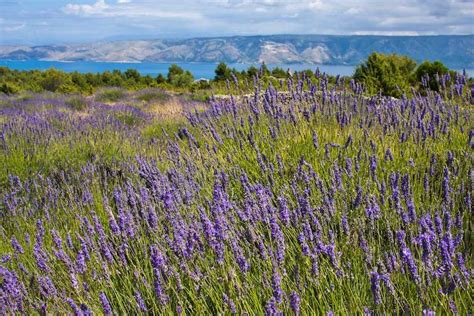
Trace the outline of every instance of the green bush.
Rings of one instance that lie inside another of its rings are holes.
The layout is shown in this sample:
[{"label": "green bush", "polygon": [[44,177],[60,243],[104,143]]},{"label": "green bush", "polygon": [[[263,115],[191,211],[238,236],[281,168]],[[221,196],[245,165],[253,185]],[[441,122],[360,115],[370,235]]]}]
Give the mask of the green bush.
[{"label": "green bush", "polygon": [[[424,90],[428,89],[439,92],[441,89],[441,85],[437,77],[450,73],[451,74],[451,78],[455,79],[455,72],[450,70],[443,64],[439,61],[432,62],[428,61],[424,61],[423,63],[418,66],[414,74],[414,84],[419,86],[421,85],[420,89]],[[428,83],[427,81],[428,87],[423,87],[422,85],[423,77],[426,77],[427,75]]]},{"label": "green bush", "polygon": [[116,102],[121,99],[123,99],[125,96],[125,92],[121,90],[117,89],[109,89],[111,90],[106,90],[101,93],[97,96],[97,100],[103,102]]},{"label": "green bush", "polygon": [[81,97],[80,96],[76,96],[67,100],[66,103],[72,110],[77,111],[82,111],[86,109],[87,109],[88,105],[86,101]]},{"label": "green bush", "polygon": [[4,83],[0,85],[0,92],[6,94],[11,95],[9,94],[14,94],[18,93],[20,89],[15,85],[11,83]]},{"label": "green bush", "polygon": [[370,94],[374,94],[381,93],[387,96],[400,97],[405,93],[409,92],[410,87],[410,83],[409,79],[416,66],[416,62],[408,57],[396,55],[395,54],[387,55],[374,52],[369,56],[367,60],[356,68],[354,75],[354,79],[364,84],[366,91]]}]

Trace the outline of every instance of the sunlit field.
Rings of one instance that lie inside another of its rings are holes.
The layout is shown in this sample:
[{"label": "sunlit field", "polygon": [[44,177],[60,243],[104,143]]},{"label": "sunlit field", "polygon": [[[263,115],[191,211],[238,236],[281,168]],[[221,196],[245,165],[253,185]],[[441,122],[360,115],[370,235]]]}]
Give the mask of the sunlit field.
[{"label": "sunlit field", "polygon": [[472,210],[474,129],[472,93],[461,74],[451,87],[394,98],[367,94],[361,85],[339,79],[330,85],[325,74],[291,76],[275,85],[255,80],[253,94],[244,93],[239,80],[228,82],[228,95],[200,102],[158,89],[139,90],[103,89],[91,95],[25,92],[0,96],[0,314],[4,314],[207,315],[336,315],[385,314],[424,315],[467,314],[473,312],[474,214]]}]

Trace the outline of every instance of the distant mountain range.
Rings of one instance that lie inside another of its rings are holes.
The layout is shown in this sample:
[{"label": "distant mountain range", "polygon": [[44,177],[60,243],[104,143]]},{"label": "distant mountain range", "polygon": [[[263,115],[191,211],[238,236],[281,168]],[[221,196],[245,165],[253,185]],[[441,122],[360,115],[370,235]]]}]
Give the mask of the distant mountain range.
[{"label": "distant mountain range", "polygon": [[17,60],[83,61],[118,62],[209,62],[246,63],[289,64],[296,63],[344,65],[356,65],[366,58],[372,51],[407,55],[419,62],[426,60],[439,60],[453,68],[474,68],[474,35],[408,36],[353,36],[319,35],[271,35],[269,36],[239,36],[229,37],[195,38],[179,40],[142,40],[99,42],[87,44],[67,45],[25,46],[0,46],[0,59]]}]

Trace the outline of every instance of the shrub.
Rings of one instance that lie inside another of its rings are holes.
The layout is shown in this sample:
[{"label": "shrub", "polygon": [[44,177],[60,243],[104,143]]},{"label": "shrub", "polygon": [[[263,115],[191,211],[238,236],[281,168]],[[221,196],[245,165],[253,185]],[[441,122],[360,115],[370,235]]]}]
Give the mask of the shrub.
[{"label": "shrub", "polygon": [[67,100],[66,103],[72,110],[77,111],[81,111],[85,110],[88,106],[86,100],[79,96],[75,96]]},{"label": "shrub", "polygon": [[101,93],[97,96],[97,100],[104,102],[115,102],[125,97],[125,92],[119,89],[109,89],[111,90],[106,90]]},{"label": "shrub", "polygon": [[388,55],[373,52],[367,60],[356,68],[354,75],[355,80],[363,83],[367,92],[371,94],[381,93],[387,96],[400,97],[409,91],[410,85],[409,79],[416,66],[416,62],[406,56],[399,56],[394,54]]}]

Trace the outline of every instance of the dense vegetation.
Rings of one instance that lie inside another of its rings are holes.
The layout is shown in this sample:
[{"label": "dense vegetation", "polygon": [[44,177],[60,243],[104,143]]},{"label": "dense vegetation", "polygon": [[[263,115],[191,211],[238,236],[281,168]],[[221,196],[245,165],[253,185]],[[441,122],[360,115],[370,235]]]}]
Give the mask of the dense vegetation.
[{"label": "dense vegetation", "polygon": [[238,80],[247,84],[240,86],[247,91],[253,91],[253,78],[258,75],[265,77],[266,81],[277,83],[278,79],[290,77],[287,72],[278,67],[270,71],[264,64],[258,69],[253,66],[246,70],[240,72],[230,68],[224,63],[220,63],[216,69],[216,76],[211,82],[203,81],[195,82],[193,75],[177,65],[171,65],[166,76],[160,74],[155,78],[149,75],[141,75],[136,69],[130,69],[124,72],[116,70],[99,73],[82,73],[76,72],[68,73],[54,69],[43,71],[34,70],[28,71],[11,70],[5,67],[0,67],[0,92],[7,94],[13,94],[23,91],[42,92],[46,91],[64,93],[78,93],[89,95],[101,88],[110,87],[123,88],[129,90],[138,90],[148,88],[161,88],[169,90],[189,92],[204,91],[227,92],[228,81]]},{"label": "dense vegetation", "polygon": [[406,56],[390,55],[386,55],[378,53],[372,53],[366,61],[357,67],[353,76],[356,81],[363,83],[366,91],[370,94],[382,93],[383,95],[396,97],[398,98],[405,94],[409,94],[411,87],[415,87],[419,91],[424,92],[431,90],[439,92],[441,87],[448,92],[450,87],[454,90],[458,84],[466,85],[466,82],[459,82],[462,80],[467,80],[465,73],[461,76],[455,72],[450,70],[439,61],[432,62],[426,61],[421,64],[417,67],[416,62]]},{"label": "dense vegetation", "polygon": [[[229,314],[271,315],[394,314],[464,314],[473,313],[473,242],[472,182],[473,115],[470,92],[461,76],[455,90],[440,84],[438,92],[426,89],[397,99],[367,94],[360,83],[339,78],[331,84],[326,74],[304,72],[274,83],[255,73],[252,95],[243,95],[248,83],[236,76],[233,80],[223,80],[225,89],[239,94],[201,104],[156,88],[131,92],[124,89],[105,89],[86,97],[77,94],[27,93],[0,97],[0,314],[181,314],[186,315]],[[28,73],[50,88],[58,85],[40,72],[10,72],[33,84]],[[115,74],[133,87],[145,77]],[[222,65],[217,79],[233,76]],[[70,76],[51,70],[53,76]],[[187,77],[187,73],[177,71],[174,75]],[[166,80],[186,81],[172,76]]]},{"label": "dense vegetation", "polygon": [[[82,73],[76,72],[68,73],[52,69],[44,71],[21,71],[11,70],[5,67],[0,67],[0,92],[7,94],[13,94],[23,91],[42,92],[79,93],[87,95],[93,94],[99,89],[110,87],[123,88],[129,90],[136,90],[148,88],[158,88],[193,94],[195,98],[203,100],[207,99],[213,94],[228,94],[231,83],[240,82],[239,89],[231,92],[236,93],[251,93],[257,76],[265,89],[270,85],[278,86],[281,79],[285,80],[298,73],[292,73],[278,67],[271,70],[263,63],[259,69],[253,66],[240,72],[235,69],[228,67],[225,63],[221,63],[216,67],[214,80],[206,81],[195,81],[192,74],[177,65],[171,65],[166,76],[160,74],[155,77],[148,75],[141,75],[136,69],[130,69],[124,72],[117,70],[100,73]],[[369,95],[380,93],[386,96],[393,96],[399,98],[404,94],[412,96],[411,86],[423,93],[429,90],[440,91],[440,87],[451,94],[450,87],[455,88],[460,78],[466,78],[466,74],[462,77],[447,68],[439,61],[433,62],[426,61],[417,67],[415,61],[406,56],[388,55],[373,53],[367,60],[356,68],[353,78],[358,82],[363,84],[364,91]],[[298,72],[316,83],[319,71],[306,70]],[[327,76],[329,83],[333,84],[341,78],[333,76]],[[350,78],[344,81],[349,84]]]}]

